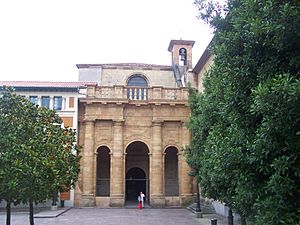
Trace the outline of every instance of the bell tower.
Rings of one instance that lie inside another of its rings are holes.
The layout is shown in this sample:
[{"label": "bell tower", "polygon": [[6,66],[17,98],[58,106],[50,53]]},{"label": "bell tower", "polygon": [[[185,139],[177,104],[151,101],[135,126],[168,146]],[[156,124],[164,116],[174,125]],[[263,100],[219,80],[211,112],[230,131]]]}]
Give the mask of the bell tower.
[{"label": "bell tower", "polygon": [[173,67],[175,65],[184,66],[188,68],[186,69],[191,69],[192,67],[192,49],[195,42],[196,41],[186,40],[171,40],[168,49],[168,51],[171,52],[172,56],[172,63]]},{"label": "bell tower", "polygon": [[172,67],[177,88],[178,87],[184,87],[187,85],[188,79],[188,70],[193,68],[192,67],[192,49],[195,42],[196,41],[186,40],[171,40],[168,49],[169,52],[171,52],[172,58]]}]

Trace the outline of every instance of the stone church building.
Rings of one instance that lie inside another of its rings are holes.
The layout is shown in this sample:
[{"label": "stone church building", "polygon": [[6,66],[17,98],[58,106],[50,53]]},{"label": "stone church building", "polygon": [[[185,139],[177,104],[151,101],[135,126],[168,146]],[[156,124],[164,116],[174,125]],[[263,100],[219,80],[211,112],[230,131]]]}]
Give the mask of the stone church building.
[{"label": "stone church building", "polygon": [[172,62],[169,66],[132,63],[116,64],[78,64],[80,82],[89,82],[86,97],[79,99],[78,108],[78,133],[79,143],[82,147],[81,172],[75,192],[75,206],[96,206],[105,207],[124,206],[129,203],[137,200],[138,192],[143,191],[146,196],[146,203],[154,207],[178,206],[187,204],[193,200],[196,188],[193,177],[189,176],[190,169],[185,160],[184,147],[190,142],[190,135],[187,125],[190,110],[188,106],[188,94],[187,83],[198,89],[202,84],[198,74],[204,65],[201,59],[193,69],[192,66],[192,48],[195,41],[179,40],[172,40],[169,45]]},{"label": "stone church building", "polygon": [[168,49],[171,56],[171,65],[160,65],[133,63],[95,64],[78,64],[79,76],[79,82],[45,82],[15,81],[0,81],[0,87],[11,86],[15,88],[16,92],[37,105],[56,110],[66,126],[76,129],[78,134],[78,143],[82,146],[81,153],[81,168],[78,182],[75,188],[66,193],[61,193],[60,198],[66,201],[66,206],[79,206],[120,207],[132,204],[136,205],[139,192],[144,192],[146,196],[146,204],[155,207],[179,206],[186,205],[194,200],[196,189],[194,178],[189,175],[190,169],[185,160],[184,151],[185,146],[190,142],[190,135],[187,124],[190,113],[188,102],[188,84],[199,91],[203,91],[203,76],[213,62],[213,56],[206,49],[194,67],[192,65],[192,49],[195,41],[181,40],[171,40]]}]

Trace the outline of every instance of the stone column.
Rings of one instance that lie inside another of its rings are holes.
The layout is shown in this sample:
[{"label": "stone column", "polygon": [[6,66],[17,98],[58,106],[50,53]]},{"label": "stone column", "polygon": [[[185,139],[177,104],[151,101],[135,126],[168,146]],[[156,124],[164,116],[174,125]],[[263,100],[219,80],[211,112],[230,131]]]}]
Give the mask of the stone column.
[{"label": "stone column", "polygon": [[[186,205],[193,201],[193,188],[194,186],[193,177],[189,176],[189,174],[191,171],[191,169],[187,163],[182,150],[181,149],[179,155],[178,153],[178,157],[180,172],[180,179],[179,183],[180,187],[179,186],[180,194],[180,200],[182,205]],[[184,121],[181,125],[181,136],[182,146],[183,146],[187,145],[190,141],[190,134],[188,129]]]},{"label": "stone column", "polygon": [[163,190],[163,173],[164,169],[163,160],[162,137],[162,122],[160,121],[153,121],[152,124],[152,149],[151,162],[150,160],[151,166],[150,192],[151,204],[151,205],[155,207],[164,207],[165,205],[165,200]]},{"label": "stone column", "polygon": [[83,150],[82,154],[83,160],[82,159],[83,165],[82,169],[83,185],[83,189],[82,200],[80,204],[82,206],[95,206],[95,196],[94,183],[95,179],[94,174],[94,156],[95,158],[94,149],[94,121],[92,120],[86,120],[85,123],[85,134]]},{"label": "stone column", "polygon": [[110,196],[110,206],[116,207],[117,206],[124,206],[125,202],[124,195],[124,159],[123,138],[123,121],[114,121],[113,128],[113,147],[112,156],[111,171]]}]

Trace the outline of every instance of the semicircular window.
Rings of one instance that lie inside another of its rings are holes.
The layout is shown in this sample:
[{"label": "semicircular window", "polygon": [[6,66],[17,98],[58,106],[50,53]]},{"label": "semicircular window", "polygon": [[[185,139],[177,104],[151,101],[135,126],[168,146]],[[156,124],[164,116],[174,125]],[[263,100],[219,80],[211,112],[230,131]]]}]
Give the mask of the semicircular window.
[{"label": "semicircular window", "polygon": [[147,89],[148,85],[147,80],[143,77],[139,75],[134,75],[130,77],[127,83],[128,88],[127,91],[127,95],[130,100],[147,100]]}]

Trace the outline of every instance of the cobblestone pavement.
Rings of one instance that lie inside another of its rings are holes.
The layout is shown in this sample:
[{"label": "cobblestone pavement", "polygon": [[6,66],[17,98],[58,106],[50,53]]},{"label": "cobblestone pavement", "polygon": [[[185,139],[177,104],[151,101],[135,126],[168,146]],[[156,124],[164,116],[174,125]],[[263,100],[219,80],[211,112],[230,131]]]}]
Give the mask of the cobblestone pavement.
[{"label": "cobblestone pavement", "polygon": [[[115,208],[106,209],[96,208],[72,208],[56,218],[35,218],[35,225],[172,225],[176,224],[181,225],[211,225],[211,219],[218,219],[218,225],[228,225],[225,222],[225,218],[217,215],[204,215],[204,218],[195,218],[194,214],[185,209],[145,209],[141,210],[137,209]],[[12,212],[12,225],[24,225],[29,224],[28,212]],[[5,212],[0,212],[0,224],[5,224],[6,218]]]}]

